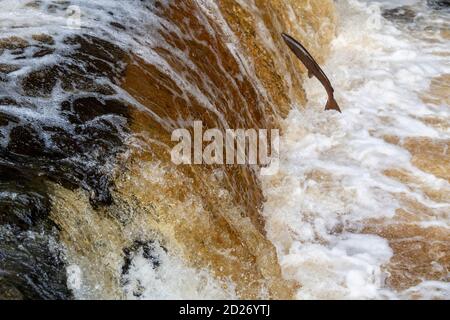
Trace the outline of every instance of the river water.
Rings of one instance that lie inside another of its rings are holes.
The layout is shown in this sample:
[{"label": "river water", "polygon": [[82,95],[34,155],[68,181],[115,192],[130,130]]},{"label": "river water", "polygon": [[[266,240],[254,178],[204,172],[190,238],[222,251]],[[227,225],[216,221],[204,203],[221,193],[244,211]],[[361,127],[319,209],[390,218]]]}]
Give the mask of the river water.
[{"label": "river water", "polygon": [[[450,138],[450,11],[448,1],[277,0],[109,1],[0,0],[0,298],[201,299],[265,298],[286,299],[448,299],[450,255],[450,160],[448,149]],[[181,127],[190,129],[193,120],[202,120],[206,128],[280,128],[280,167],[275,175],[262,175],[255,166],[177,166],[170,161],[171,131]],[[317,59],[332,82],[342,113],[323,111],[327,96],[317,79],[310,79],[279,37],[286,31],[301,41]]]},{"label": "river water", "polygon": [[[342,115],[320,111],[324,103],[324,96],[316,81],[307,81],[306,88],[309,102],[305,110],[291,112],[285,123],[286,133],[281,144],[284,148],[281,174],[263,180],[267,201],[263,207],[269,237],[277,247],[285,277],[299,281],[304,286],[297,291],[297,298],[448,298],[449,223],[449,157],[448,153],[449,123],[448,97],[449,91],[449,37],[448,10],[433,11],[422,2],[409,1],[409,6],[403,7],[404,3],[389,1],[379,6],[353,1],[340,1],[337,6],[340,17],[336,38],[333,42],[331,55],[324,68],[338,89],[338,99],[344,110]],[[377,15],[382,11],[385,19]]]}]

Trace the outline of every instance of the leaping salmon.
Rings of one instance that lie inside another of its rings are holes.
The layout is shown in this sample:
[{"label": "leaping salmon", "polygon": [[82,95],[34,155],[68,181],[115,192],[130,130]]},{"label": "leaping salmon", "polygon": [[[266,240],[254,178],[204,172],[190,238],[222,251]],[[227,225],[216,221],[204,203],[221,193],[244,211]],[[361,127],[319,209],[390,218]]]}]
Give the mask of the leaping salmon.
[{"label": "leaping salmon", "polygon": [[325,110],[335,110],[341,113],[341,111],[334,97],[334,90],[328,78],[312,56],[311,55],[304,46],[297,41],[292,37],[282,32],[282,36],[285,42],[295,55],[300,59],[307,69],[309,77],[315,76],[319,80],[326,90],[328,96],[328,100],[325,107]]}]

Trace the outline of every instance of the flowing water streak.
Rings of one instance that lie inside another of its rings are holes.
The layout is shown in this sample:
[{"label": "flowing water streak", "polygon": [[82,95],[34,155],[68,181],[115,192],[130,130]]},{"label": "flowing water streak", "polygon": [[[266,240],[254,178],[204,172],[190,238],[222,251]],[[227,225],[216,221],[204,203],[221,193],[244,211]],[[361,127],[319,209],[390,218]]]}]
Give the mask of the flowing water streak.
[{"label": "flowing water streak", "polygon": [[[449,72],[448,55],[450,51],[448,33],[448,11],[432,11],[424,1],[408,1],[415,4],[401,11],[385,12],[386,20],[362,1],[338,1],[339,23],[330,58],[325,65],[325,70],[338,90],[338,100],[344,111],[342,115],[320,111],[323,107],[325,100],[320,84],[313,80],[306,82],[305,87],[308,94],[308,107],[303,111],[293,110],[284,124],[285,134],[281,142],[282,156],[280,174],[263,178],[263,189],[267,199],[264,205],[267,235],[276,246],[284,277],[301,283],[296,298],[449,298],[450,237],[449,226],[450,198],[448,149],[450,116],[448,101],[449,88],[447,79]],[[387,2],[391,8],[401,5],[394,2]],[[410,19],[407,14],[412,12],[417,17]]]}]

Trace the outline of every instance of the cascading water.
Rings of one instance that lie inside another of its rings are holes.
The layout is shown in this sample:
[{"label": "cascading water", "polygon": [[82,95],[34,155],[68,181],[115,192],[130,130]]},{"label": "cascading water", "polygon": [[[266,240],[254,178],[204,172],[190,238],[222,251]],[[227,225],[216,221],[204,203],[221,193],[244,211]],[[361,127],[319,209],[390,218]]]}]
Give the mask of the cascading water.
[{"label": "cascading water", "polygon": [[[315,298],[448,298],[449,241],[448,82],[449,28],[445,19],[449,13],[438,0],[382,4],[352,0],[272,0],[112,1],[0,0],[0,298],[154,299]],[[170,159],[172,129],[191,129],[194,120],[201,120],[206,128],[282,128],[281,165],[278,174],[261,177],[256,166],[176,165]],[[317,80],[305,77],[305,70],[282,42],[281,31],[298,38],[324,66],[335,87],[343,115],[322,112],[326,96]]]},{"label": "cascading water", "polygon": [[450,259],[449,206],[449,113],[448,106],[449,38],[448,9],[431,9],[424,1],[390,2],[376,6],[356,1],[339,1],[337,5],[338,17],[337,36],[332,45],[332,52],[324,68],[339,89],[337,98],[345,111],[341,115],[321,111],[325,102],[321,86],[315,81],[307,81],[304,86],[309,97],[305,110],[292,110],[284,125],[285,129],[280,174],[263,178],[263,189],[267,198],[263,211],[268,237],[276,246],[284,277],[302,284],[295,294],[297,298],[317,299],[432,298],[449,298],[448,271]]}]

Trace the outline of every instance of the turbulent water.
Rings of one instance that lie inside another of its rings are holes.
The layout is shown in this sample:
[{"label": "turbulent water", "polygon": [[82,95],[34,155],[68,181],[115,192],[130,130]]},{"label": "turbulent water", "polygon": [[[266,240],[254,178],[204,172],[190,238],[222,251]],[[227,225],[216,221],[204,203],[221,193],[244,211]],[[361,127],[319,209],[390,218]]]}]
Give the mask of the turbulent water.
[{"label": "turbulent water", "polygon": [[263,180],[267,201],[263,207],[269,239],[276,245],[284,276],[303,284],[296,294],[298,298],[448,298],[450,293],[448,284],[449,250],[449,142],[448,82],[449,56],[448,11],[431,11],[422,3],[399,8],[391,2],[383,13],[385,19],[379,19],[377,7],[353,1],[343,1],[336,4],[341,17],[331,55],[325,67],[338,89],[338,100],[344,110],[342,115],[320,111],[325,103],[320,86],[309,80],[305,86],[309,102],[303,111],[292,111],[285,123],[286,129],[283,143],[281,174]]},{"label": "turbulent water", "polygon": [[[235,298],[312,299],[450,299],[449,273],[450,261],[450,168],[449,145],[450,40],[449,9],[447,1],[275,0],[110,1],[0,0],[0,298],[27,299],[230,299]],[[279,173],[263,177],[256,166],[177,166],[170,161],[171,131],[180,127],[192,130],[193,120],[201,120],[206,128],[282,128]],[[343,114],[322,111],[327,97],[318,80],[309,78],[280,38],[281,31],[291,34],[305,45],[324,67],[334,86]]]}]

